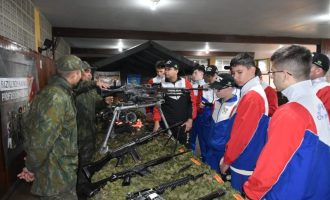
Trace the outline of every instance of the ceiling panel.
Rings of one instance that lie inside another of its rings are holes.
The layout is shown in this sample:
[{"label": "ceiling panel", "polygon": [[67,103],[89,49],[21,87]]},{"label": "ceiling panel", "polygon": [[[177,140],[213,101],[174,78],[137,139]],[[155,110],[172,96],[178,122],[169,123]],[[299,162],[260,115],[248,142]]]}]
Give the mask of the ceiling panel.
[{"label": "ceiling panel", "polygon": [[[62,27],[108,29],[129,30],[158,31],[182,33],[198,33],[221,34],[247,35],[262,36],[285,36],[311,38],[330,38],[330,29],[329,0],[279,0],[273,1],[255,0],[160,0],[157,10],[153,11],[145,4],[146,0],[37,0],[32,0],[54,27]],[[281,44],[273,44],[209,43],[210,51],[254,51],[257,58],[269,57]],[[118,39],[99,39],[65,38],[73,47],[84,48],[117,48]],[[163,41],[155,41],[171,50],[184,51],[191,51],[202,50],[205,46],[205,42]],[[130,48],[146,41],[145,40],[122,40],[125,48]],[[313,51],[317,50],[314,45],[306,46]]]},{"label": "ceiling panel", "polygon": [[[189,0],[160,0],[159,7],[154,11],[150,10],[144,3],[148,0],[98,0],[94,1],[88,0],[33,0],[34,4],[40,8],[54,26],[63,27],[94,28],[113,29],[136,30],[200,33],[230,34],[251,35],[276,36],[317,37],[328,38],[330,34],[329,17],[324,20],[317,19],[321,15],[329,15],[329,0],[278,0],[274,1],[256,0]],[[312,26],[316,28],[309,29]]]}]

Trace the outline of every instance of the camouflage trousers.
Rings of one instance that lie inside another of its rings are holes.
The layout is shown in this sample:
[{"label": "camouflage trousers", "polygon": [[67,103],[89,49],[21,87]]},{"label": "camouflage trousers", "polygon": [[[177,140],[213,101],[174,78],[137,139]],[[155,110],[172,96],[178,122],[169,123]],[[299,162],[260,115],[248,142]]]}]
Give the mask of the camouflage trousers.
[{"label": "camouflage trousers", "polygon": [[79,161],[77,179],[77,185],[88,182],[87,181],[87,180],[85,177],[85,176],[82,171],[82,166],[83,166],[91,162],[93,158],[93,156],[95,152],[95,145],[94,138],[89,138],[88,140],[82,141],[79,142],[79,152],[78,157],[79,155]]},{"label": "camouflage trousers", "polygon": [[39,199],[42,200],[78,200],[78,198],[76,193],[76,189],[74,188],[66,192],[61,193],[57,195],[51,196],[39,196]]}]

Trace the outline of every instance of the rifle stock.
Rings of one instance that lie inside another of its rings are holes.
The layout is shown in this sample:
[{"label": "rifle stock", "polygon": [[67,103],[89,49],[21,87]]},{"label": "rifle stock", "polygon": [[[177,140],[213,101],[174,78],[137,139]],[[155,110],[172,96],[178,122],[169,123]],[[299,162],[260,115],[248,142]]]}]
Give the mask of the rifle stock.
[{"label": "rifle stock", "polygon": [[174,128],[183,124],[183,122],[179,122],[165,129],[160,130],[150,134],[145,135],[130,142],[112,151],[108,152],[106,156],[105,156],[99,160],[92,163],[86,165],[82,167],[84,173],[89,182],[94,173],[102,169],[108,162],[114,158],[116,158],[117,162],[116,166],[122,161],[122,157],[126,155],[126,154],[130,154],[135,161],[140,160],[140,157],[137,151],[136,146],[143,144],[146,142],[159,135],[163,132],[165,132],[170,129]]}]

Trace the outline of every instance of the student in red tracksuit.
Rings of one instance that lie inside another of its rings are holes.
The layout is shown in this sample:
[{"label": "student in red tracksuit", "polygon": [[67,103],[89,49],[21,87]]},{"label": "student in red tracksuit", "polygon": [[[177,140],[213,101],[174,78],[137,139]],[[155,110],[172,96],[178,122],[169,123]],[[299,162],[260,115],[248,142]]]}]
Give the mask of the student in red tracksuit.
[{"label": "student in red tracksuit", "polygon": [[161,60],[159,61],[157,61],[155,65],[155,68],[157,76],[153,78],[148,81],[148,84],[153,84],[160,83],[164,81],[165,81],[165,61]]},{"label": "student in red tracksuit", "polygon": [[265,82],[262,79],[262,74],[260,68],[257,67],[256,70],[256,76],[259,77],[260,81],[261,84],[265,92],[267,99],[269,107],[269,111],[268,116],[271,117],[273,117],[272,116],[278,107],[278,99],[276,90],[270,86]]},{"label": "student in red tracksuit", "polygon": [[268,130],[268,140],[261,153],[254,171],[252,175],[244,185],[244,192],[249,199],[265,199],[269,200],[276,199],[284,200],[288,199],[292,200],[313,199],[311,200],[330,199],[330,126],[327,111],[320,100],[313,91],[312,84],[309,79],[309,75],[311,66],[311,54],[309,50],[301,46],[293,45],[291,46],[282,48],[276,51],[271,57],[272,65],[271,73],[277,90],[280,91],[288,98],[289,102],[279,107],[271,119]]},{"label": "student in red tracksuit", "polygon": [[[214,82],[216,77],[217,67],[213,65],[209,65],[206,69],[202,68],[195,68],[192,75],[193,83],[193,87],[196,88],[199,86],[203,88],[209,90],[204,90],[194,91],[195,96],[196,98],[197,114],[196,118],[193,123],[193,127],[191,133],[191,146],[192,150],[195,150],[195,145],[196,137],[197,135],[200,148],[201,156],[202,161],[205,162],[206,154],[208,150],[209,142],[209,138],[212,121],[211,117],[212,115],[212,109],[214,101],[217,99],[213,91],[213,89],[209,88],[209,85]],[[205,84],[203,77],[205,71],[207,82]],[[202,76],[195,76],[201,73],[202,71]],[[199,79],[198,78],[203,80],[201,81],[195,81]],[[202,81],[203,85],[200,85]]]},{"label": "student in red tracksuit", "polygon": [[225,147],[230,137],[230,131],[227,130],[231,128],[233,121],[231,118],[236,107],[239,99],[234,93],[235,87],[235,82],[232,76],[226,73],[221,73],[223,74],[218,74],[216,81],[210,85],[210,88],[213,88],[216,95],[219,99],[214,102],[214,107],[212,115],[211,124],[209,129],[208,146],[207,151],[205,157],[205,161],[211,168],[215,170],[219,173],[220,172],[219,165],[219,161],[223,156],[225,151]]},{"label": "student in red tracksuit", "polygon": [[[165,81],[165,61],[161,60],[159,61],[157,61],[155,65],[155,69],[157,76],[153,78],[148,81],[148,84],[152,85],[153,84],[159,84],[164,81]],[[152,121],[153,117],[153,107],[147,107],[146,110],[146,116],[148,121]]]},{"label": "student in red tracksuit", "polygon": [[330,116],[330,85],[326,80],[325,76],[327,72],[329,69],[329,59],[326,55],[319,53],[313,53],[312,56],[312,65],[310,74],[310,78],[311,78],[314,90],[323,103],[327,111],[329,116]]},{"label": "student in red tracksuit", "polygon": [[[199,113],[203,110],[199,107],[202,105],[201,102],[203,94],[203,91],[194,90],[194,94],[196,99],[197,113],[197,115],[194,121],[193,122],[193,127],[190,134],[190,146],[192,150],[196,153],[196,143],[198,135],[198,131],[199,132],[203,131],[203,125],[201,120],[199,118],[201,117],[198,117]],[[191,79],[192,87],[195,88],[202,88],[206,86],[207,86],[204,79],[205,70],[205,66],[203,65],[196,64],[193,69],[193,74],[192,72]],[[199,137],[198,140],[200,140]]]},{"label": "student in red tracksuit", "polygon": [[224,174],[230,166],[231,178],[231,184],[233,188],[241,192],[243,184],[252,173],[259,155],[266,141],[268,122],[269,121],[268,114],[268,104],[266,96],[258,77],[255,77],[256,66],[253,57],[246,53],[240,53],[231,60],[231,72],[236,84],[241,88],[241,98],[238,104],[236,112],[233,117],[234,119],[233,125],[231,131],[230,138],[227,144],[224,156],[220,161],[220,171]]},{"label": "student in red tracksuit", "polygon": [[[193,90],[187,92],[183,92],[177,95],[175,94],[170,95],[166,94],[164,98],[165,102],[160,106],[164,114],[165,118],[170,126],[176,123],[183,121],[184,123],[182,128],[176,128],[175,130],[171,130],[173,134],[174,138],[177,138],[179,142],[189,148],[189,132],[191,129],[193,120],[196,116],[196,105]],[[162,88],[167,88],[171,89],[180,88],[184,88],[191,89],[192,87],[191,83],[187,80],[178,76],[179,66],[175,61],[170,60],[165,63],[165,81],[161,83]],[[158,130],[160,126],[161,117],[158,109],[154,106],[154,131]]]}]

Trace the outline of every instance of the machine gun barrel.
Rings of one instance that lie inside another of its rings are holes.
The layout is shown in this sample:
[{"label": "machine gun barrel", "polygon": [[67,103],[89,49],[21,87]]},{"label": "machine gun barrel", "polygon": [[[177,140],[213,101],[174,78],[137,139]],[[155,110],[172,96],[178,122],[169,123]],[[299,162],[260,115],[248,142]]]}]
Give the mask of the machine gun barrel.
[{"label": "machine gun barrel", "polygon": [[165,94],[170,95],[174,95],[174,94],[178,95],[182,94],[187,93],[194,90],[199,90],[206,91],[210,89],[208,88],[192,88],[174,87],[169,88],[163,87],[159,84],[154,84],[150,85],[146,84],[146,85],[139,86],[141,85],[127,85],[115,88],[106,89],[98,90],[98,93],[103,97],[111,96],[115,96],[119,94],[126,94],[129,96],[127,100],[140,100],[147,99],[151,98],[156,99],[162,98]]},{"label": "machine gun barrel", "polygon": [[132,176],[138,175],[143,176],[149,172],[149,167],[152,167],[161,164],[170,160],[175,157],[183,154],[188,152],[181,152],[176,154],[163,156],[134,167],[121,172],[115,173],[114,173],[110,176],[106,178],[93,183],[85,183],[81,186],[82,190],[82,194],[88,197],[92,197],[94,195],[103,187],[108,183],[106,182],[111,182],[115,181],[119,179],[123,179],[123,184],[121,185],[125,186],[130,185],[130,180]]},{"label": "machine gun barrel", "polygon": [[168,189],[173,189],[179,186],[187,184],[189,181],[198,179],[199,178],[203,176],[206,172],[193,176],[194,175],[189,175],[185,177],[171,181],[168,182],[160,185],[154,188],[148,189],[144,189],[140,191],[131,193],[128,193],[126,197],[126,200],[145,200],[150,199],[150,196],[154,196],[162,194]]},{"label": "machine gun barrel", "polygon": [[82,167],[84,173],[87,179],[90,180],[94,173],[102,169],[108,162],[114,158],[117,158],[117,164],[121,162],[122,157],[127,154],[131,154],[134,160],[138,160],[140,159],[136,148],[137,146],[145,143],[146,142],[159,135],[163,132],[165,132],[170,129],[174,128],[183,124],[183,122],[179,122],[169,127],[143,136],[135,139],[132,141],[128,143],[123,145],[112,151],[109,151],[106,156],[105,156],[99,160],[92,163],[86,165]]}]

